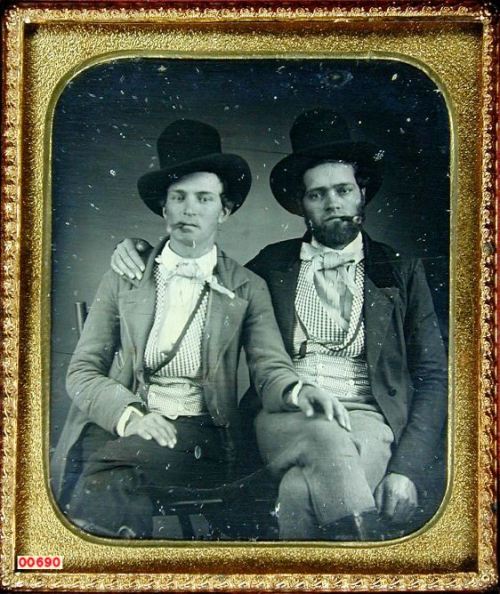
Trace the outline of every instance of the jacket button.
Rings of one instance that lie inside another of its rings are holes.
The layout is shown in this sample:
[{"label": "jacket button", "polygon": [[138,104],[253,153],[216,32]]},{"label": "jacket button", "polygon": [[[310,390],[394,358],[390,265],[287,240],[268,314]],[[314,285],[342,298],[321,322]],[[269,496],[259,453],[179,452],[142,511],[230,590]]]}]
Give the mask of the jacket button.
[{"label": "jacket button", "polygon": [[396,395],[397,391],[395,388],[391,388],[388,392],[389,396],[394,397]]}]

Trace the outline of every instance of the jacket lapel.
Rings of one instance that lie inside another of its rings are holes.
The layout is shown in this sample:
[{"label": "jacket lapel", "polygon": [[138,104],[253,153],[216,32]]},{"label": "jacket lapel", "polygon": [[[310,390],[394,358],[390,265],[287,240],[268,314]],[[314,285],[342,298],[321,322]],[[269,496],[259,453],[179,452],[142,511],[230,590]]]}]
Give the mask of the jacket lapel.
[{"label": "jacket lapel", "polygon": [[272,297],[274,310],[287,352],[292,354],[293,346],[293,335],[295,315],[295,298],[299,272],[300,270],[300,260],[297,253],[292,261],[291,259],[284,265],[269,271],[268,284]]},{"label": "jacket lapel", "polygon": [[236,290],[248,281],[237,265],[218,249],[217,265],[215,275],[221,285],[233,293],[234,297],[224,294],[211,288],[210,292],[207,319],[205,326],[202,349],[203,371],[204,378],[214,374],[220,360],[230,344],[235,334],[241,326],[246,310],[248,302],[236,294]]},{"label": "jacket lapel", "polygon": [[394,307],[399,291],[396,285],[393,268],[385,253],[363,233],[365,260],[364,307],[365,333],[366,337],[366,358],[369,369],[373,369],[377,363],[393,313]]},{"label": "jacket lapel", "polygon": [[154,264],[156,256],[160,253],[167,240],[165,239],[153,249],[148,258],[145,271],[141,280],[137,283],[133,283],[133,288],[120,294],[119,298],[123,321],[129,334],[132,346],[134,345],[136,368],[142,368],[142,364],[144,360],[144,353],[147,339],[153,325],[156,302],[156,287],[153,275]]}]

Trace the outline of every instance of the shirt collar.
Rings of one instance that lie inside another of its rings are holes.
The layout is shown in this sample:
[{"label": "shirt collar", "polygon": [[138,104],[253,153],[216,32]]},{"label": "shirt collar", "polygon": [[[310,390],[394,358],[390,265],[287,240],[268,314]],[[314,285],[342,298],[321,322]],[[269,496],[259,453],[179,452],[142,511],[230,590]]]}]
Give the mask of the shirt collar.
[{"label": "shirt collar", "polygon": [[183,257],[174,252],[170,246],[170,241],[167,241],[161,253],[157,256],[156,261],[164,266],[168,270],[174,270],[179,263],[184,262],[196,263],[200,269],[207,277],[211,275],[217,263],[217,249],[215,244],[209,252],[197,258],[189,258]]},{"label": "shirt collar", "polygon": [[355,238],[348,244],[343,248],[339,250],[326,246],[317,241],[314,235],[311,240],[311,245],[315,248],[320,250],[324,252],[328,252],[330,251],[339,253],[346,252],[351,252],[356,255],[356,261],[361,261],[364,257],[362,234],[359,232]]}]

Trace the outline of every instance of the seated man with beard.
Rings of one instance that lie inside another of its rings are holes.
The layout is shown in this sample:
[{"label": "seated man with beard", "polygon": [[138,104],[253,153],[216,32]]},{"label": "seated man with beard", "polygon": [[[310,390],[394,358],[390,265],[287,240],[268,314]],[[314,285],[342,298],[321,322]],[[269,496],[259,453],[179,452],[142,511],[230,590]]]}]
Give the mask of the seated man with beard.
[{"label": "seated man with beard", "polygon": [[[301,390],[290,390],[283,401],[263,397],[263,409],[256,418],[257,441],[263,458],[280,481],[278,503],[280,539],[380,540],[403,532],[418,504],[427,471],[439,449],[440,439],[446,416],[447,394],[447,362],[435,310],[421,260],[401,256],[390,247],[372,240],[363,230],[365,207],[383,183],[378,146],[352,140],[344,117],[328,109],[313,109],[300,114],[290,130],[292,152],[274,167],[270,181],[274,196],[287,211],[303,217],[308,230],[304,237],[267,246],[246,266],[266,280],[285,346],[303,383],[324,389],[331,396],[333,410],[342,410],[333,424],[316,412]],[[139,275],[139,269],[130,263],[139,259],[130,239],[118,247],[115,266]]]}]

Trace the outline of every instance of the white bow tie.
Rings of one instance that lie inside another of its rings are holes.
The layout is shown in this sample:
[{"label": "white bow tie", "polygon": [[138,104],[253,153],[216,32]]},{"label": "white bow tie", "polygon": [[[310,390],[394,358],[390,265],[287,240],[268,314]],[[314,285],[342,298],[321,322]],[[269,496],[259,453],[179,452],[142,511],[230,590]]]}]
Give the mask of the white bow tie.
[{"label": "white bow tie", "polygon": [[180,260],[174,267],[166,266],[160,258],[160,264],[164,272],[164,279],[168,281],[175,276],[186,278],[202,282],[207,279],[207,275],[201,270],[198,264],[194,261]]},{"label": "white bow tie", "polygon": [[300,257],[302,261],[309,261],[311,264],[306,276],[307,280],[314,284],[317,293],[323,305],[337,324],[345,330],[348,328],[348,322],[341,312],[342,306],[341,299],[344,304],[344,309],[350,310],[352,299],[358,289],[354,279],[354,275],[349,274],[348,266],[356,264],[362,260],[362,253],[351,251],[341,252],[319,248],[303,242],[301,249]]},{"label": "white bow tie", "polygon": [[157,260],[164,272],[163,279],[166,282],[170,281],[173,277],[185,278],[202,283],[206,282],[212,290],[225,295],[232,299],[235,297],[234,293],[219,283],[217,277],[211,272],[208,274],[202,271],[196,261],[183,260],[179,261],[175,267],[166,266],[160,256]]}]

